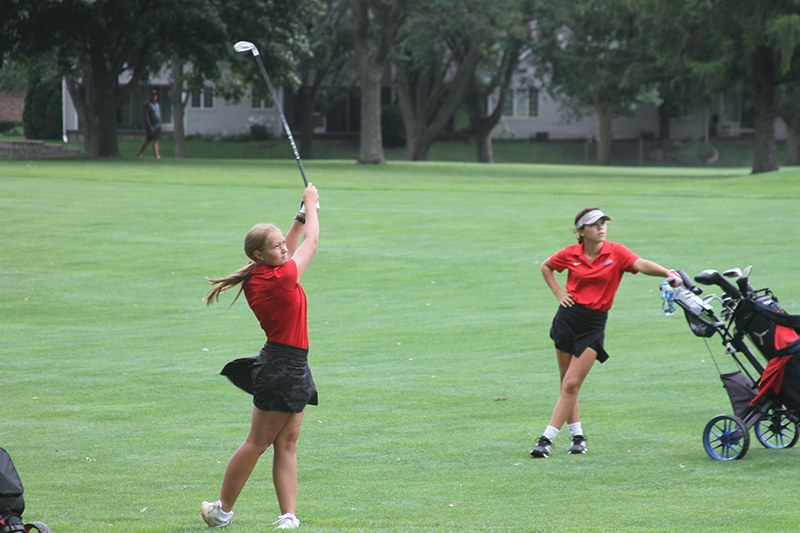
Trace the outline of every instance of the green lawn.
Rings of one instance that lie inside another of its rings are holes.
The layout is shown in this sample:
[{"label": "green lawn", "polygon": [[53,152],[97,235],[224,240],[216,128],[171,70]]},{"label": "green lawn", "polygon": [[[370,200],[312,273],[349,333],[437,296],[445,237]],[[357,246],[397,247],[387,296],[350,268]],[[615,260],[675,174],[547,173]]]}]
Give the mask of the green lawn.
[{"label": "green lawn", "polygon": [[[305,161],[308,178],[320,188],[322,233],[319,252],[302,282],[309,299],[310,357],[321,405],[307,409],[299,452],[301,532],[602,532],[795,531],[799,529],[800,449],[767,450],[753,438],[749,454],[739,462],[713,462],[701,447],[702,428],[716,414],[732,411],[705,341],[692,336],[682,315],[662,316],[657,278],[626,276],[610,316],[607,339],[611,361],[594,369],[582,390],[582,416],[590,453],[569,457],[563,434],[549,460],[531,460],[529,450],[549,419],[557,394],[557,370],[548,328],[557,304],[541,278],[538,263],[573,240],[570,221],[581,207],[599,204],[612,218],[608,235],[646,258],[689,272],[754,265],[752,284],[771,287],[789,312],[800,313],[797,208],[800,197],[800,168],[752,177],[748,168],[638,168],[394,161],[375,168],[348,161]],[[0,445],[9,451],[26,488],[26,519],[45,521],[57,533],[92,531],[161,532],[205,531],[199,512],[200,501],[216,499],[226,463],[249,428],[250,398],[217,374],[227,360],[258,353],[264,336],[243,300],[228,309],[232,294],[208,309],[202,303],[207,277],[226,274],[245,264],[241,238],[254,223],[272,221],[287,228],[300,202],[302,182],[294,160],[131,158],[114,160],[2,161],[0,173],[0,367],[4,376]],[[230,532],[268,531],[279,513],[271,483],[269,451],[242,493]],[[722,372],[736,369],[715,337],[708,344]]]},{"label": "green lawn", "polygon": [[[617,166],[728,168],[753,167],[753,141],[744,139],[712,139],[710,145],[689,141],[674,141],[665,144],[657,141],[646,141],[640,149],[637,141],[615,141],[612,151],[612,164]],[[566,141],[534,142],[523,140],[493,142],[495,163],[521,163],[594,165],[596,154],[596,143],[587,144],[583,141]],[[188,140],[186,146],[186,158],[267,159],[295,159],[289,141],[284,137],[261,142],[218,142],[203,140]],[[453,162],[476,162],[477,156],[474,140],[440,140],[433,144],[428,155],[428,161]],[[316,138],[313,143],[313,154],[315,159],[356,161],[359,153],[358,141],[353,138]],[[119,139],[119,148],[123,157],[135,157],[142,140]],[[385,156],[388,161],[406,161],[406,149],[400,148],[385,148]],[[160,141],[161,154],[166,160],[174,156],[174,144],[170,139]],[[786,157],[786,144],[781,140],[776,148],[779,163],[784,164]],[[719,152],[719,157],[712,165],[703,162],[711,147]],[[82,150],[83,142],[72,142],[69,146]],[[149,145],[143,157],[153,158],[152,149]]]}]

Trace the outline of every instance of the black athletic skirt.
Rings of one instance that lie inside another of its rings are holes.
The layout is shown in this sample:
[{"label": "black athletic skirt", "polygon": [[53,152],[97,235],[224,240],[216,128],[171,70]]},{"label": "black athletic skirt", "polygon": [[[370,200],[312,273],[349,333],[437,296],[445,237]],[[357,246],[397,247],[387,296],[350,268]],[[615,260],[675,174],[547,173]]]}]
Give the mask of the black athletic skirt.
[{"label": "black athletic skirt", "polygon": [[553,340],[557,349],[574,355],[578,358],[588,348],[594,349],[597,353],[597,361],[604,363],[609,357],[604,348],[604,334],[608,313],[589,309],[578,304],[574,304],[570,307],[560,306],[554,318],[550,332],[550,336]]},{"label": "black athletic skirt", "polygon": [[307,361],[308,349],[268,341],[257,357],[240,358],[228,363],[221,372],[235,385],[253,395],[253,402],[256,407],[265,411],[277,411],[293,413],[301,413],[307,404],[318,405],[317,390]]}]

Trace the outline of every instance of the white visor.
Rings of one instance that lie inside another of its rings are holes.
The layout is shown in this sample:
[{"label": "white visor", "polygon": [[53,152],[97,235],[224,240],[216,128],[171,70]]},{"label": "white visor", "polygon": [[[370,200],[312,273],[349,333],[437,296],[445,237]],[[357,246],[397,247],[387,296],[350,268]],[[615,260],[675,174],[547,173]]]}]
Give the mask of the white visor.
[{"label": "white visor", "polygon": [[576,229],[581,229],[583,226],[592,224],[599,220],[599,219],[604,218],[607,220],[612,220],[600,210],[596,209],[586,213],[580,218],[576,224]]}]

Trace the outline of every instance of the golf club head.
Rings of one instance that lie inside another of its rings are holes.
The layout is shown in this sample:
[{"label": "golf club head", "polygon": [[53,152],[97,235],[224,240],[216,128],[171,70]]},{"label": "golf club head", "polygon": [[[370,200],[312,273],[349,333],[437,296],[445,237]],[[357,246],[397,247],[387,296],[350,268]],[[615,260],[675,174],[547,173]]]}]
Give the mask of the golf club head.
[{"label": "golf club head", "polygon": [[237,52],[243,52],[252,51],[254,56],[258,56],[259,54],[257,47],[253,43],[246,41],[240,41],[234,44],[234,50]]},{"label": "golf club head", "polygon": [[733,278],[738,278],[742,277],[742,271],[738,268],[733,268],[735,269],[730,269],[723,272],[723,276]]}]

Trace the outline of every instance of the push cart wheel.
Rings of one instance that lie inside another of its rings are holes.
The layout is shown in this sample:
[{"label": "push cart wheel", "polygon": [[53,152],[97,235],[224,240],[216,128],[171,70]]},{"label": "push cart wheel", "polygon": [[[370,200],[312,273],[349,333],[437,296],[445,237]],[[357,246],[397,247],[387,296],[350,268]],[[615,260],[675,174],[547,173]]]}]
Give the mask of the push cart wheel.
[{"label": "push cart wheel", "polygon": [[777,411],[776,410],[758,420],[755,426],[755,433],[760,443],[765,447],[775,449],[783,449],[793,447],[798,441],[800,434],[797,430],[797,425],[788,418],[783,412]]},{"label": "push cart wheel", "polygon": [[45,523],[35,521],[25,524],[25,533],[29,533],[32,531],[37,531],[40,533],[51,533],[51,530]]},{"label": "push cart wheel", "polygon": [[703,442],[706,451],[711,458],[717,460],[735,460],[742,459],[748,451],[750,442],[749,432],[744,422],[736,416],[730,415],[717,415],[706,426],[703,433]]}]

